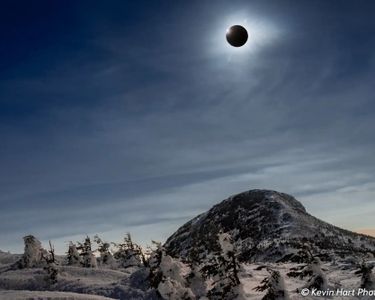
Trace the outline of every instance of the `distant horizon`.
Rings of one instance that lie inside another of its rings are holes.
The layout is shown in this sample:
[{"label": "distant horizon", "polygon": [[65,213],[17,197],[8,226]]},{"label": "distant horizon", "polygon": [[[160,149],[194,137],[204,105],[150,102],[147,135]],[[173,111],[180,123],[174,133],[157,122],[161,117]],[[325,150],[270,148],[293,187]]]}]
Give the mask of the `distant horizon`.
[{"label": "distant horizon", "polygon": [[[42,242],[43,247],[48,248],[48,242],[51,241],[51,242],[56,250],[56,254],[61,255],[65,255],[68,248],[69,243],[83,242],[86,236],[89,236],[94,244],[93,237],[98,234],[100,238],[104,241],[109,242],[113,242],[117,243],[121,242],[127,233],[130,233],[133,240],[144,248],[152,244],[151,240],[157,241],[163,243],[186,222],[199,215],[198,214],[186,220],[176,227],[172,232],[168,233],[164,233],[164,240],[158,240],[151,237],[150,239],[146,240],[139,239],[134,233],[140,231],[135,228],[134,232],[125,230],[122,235],[118,231],[119,237],[112,233],[107,236],[112,236],[112,239],[106,238],[106,233],[101,234],[95,233],[86,234],[81,236],[77,235],[64,237],[56,240],[57,241],[51,240],[41,240],[37,234],[29,233]],[[343,229],[349,230],[353,232],[370,236],[375,238],[375,230],[370,228],[350,229],[337,226]],[[13,252],[9,250],[5,251],[0,248],[0,251],[9,252],[15,254],[23,254],[23,241],[21,236],[20,241],[20,247],[18,252]],[[153,224],[149,225],[155,229]],[[221,201],[213,204],[214,205],[220,203]],[[310,212],[307,210],[308,214]],[[204,213],[204,211],[200,213]],[[332,224],[336,226],[338,225]]]}]

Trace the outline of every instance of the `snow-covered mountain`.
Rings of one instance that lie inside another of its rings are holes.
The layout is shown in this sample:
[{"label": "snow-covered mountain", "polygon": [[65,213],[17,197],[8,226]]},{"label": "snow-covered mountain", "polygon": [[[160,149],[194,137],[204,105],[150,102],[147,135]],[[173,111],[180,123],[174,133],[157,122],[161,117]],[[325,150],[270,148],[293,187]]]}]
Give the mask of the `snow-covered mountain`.
[{"label": "snow-covered mountain", "polygon": [[244,262],[304,262],[309,258],[308,251],[324,261],[341,260],[349,259],[351,256],[360,257],[370,253],[375,253],[375,238],[345,230],[318,219],[306,212],[304,206],[292,196],[274,191],[266,190],[251,190],[231,197],[214,206],[208,211],[194,218],[181,227],[164,243],[168,253],[173,256],[178,256],[184,259],[191,259],[192,249],[195,258],[199,257],[203,260],[210,253],[218,250],[218,233],[223,232],[230,233],[239,253],[239,261]]}]

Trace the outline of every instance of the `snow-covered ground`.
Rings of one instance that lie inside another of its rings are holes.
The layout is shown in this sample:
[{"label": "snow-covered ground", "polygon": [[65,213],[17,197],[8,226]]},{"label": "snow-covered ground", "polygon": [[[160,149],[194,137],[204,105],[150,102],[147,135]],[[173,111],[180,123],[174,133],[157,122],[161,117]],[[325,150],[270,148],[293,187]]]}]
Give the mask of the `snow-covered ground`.
[{"label": "snow-covered ground", "polygon": [[[307,279],[305,278],[301,279],[297,277],[290,277],[286,275],[291,269],[303,265],[299,264],[278,263],[280,264],[251,264],[243,265],[244,271],[241,280],[245,294],[248,299],[260,300],[264,296],[265,292],[257,292],[254,288],[260,285],[261,281],[270,275],[266,267],[260,268],[263,266],[279,271],[284,281],[284,287],[288,294],[290,300],[294,300],[307,299],[305,300],[316,299],[375,299],[375,297],[351,296],[318,297],[309,295],[307,296],[302,296],[300,292],[306,283]],[[346,265],[334,265],[330,264],[322,264],[322,270],[323,270],[328,282],[327,290],[335,291],[342,288],[344,290],[357,292],[361,284],[361,277],[353,273],[356,271],[353,269],[346,269]]]},{"label": "snow-covered ground", "polygon": [[18,255],[13,255],[8,253],[0,252],[0,299],[5,299],[9,300],[16,299],[103,299],[116,299],[115,294],[119,294],[118,300],[123,293],[122,291],[128,288],[121,283],[127,279],[132,271],[132,269],[126,270],[94,269],[69,266],[59,266],[58,282],[52,286],[45,281],[46,271],[42,268],[11,269],[10,266],[21,257]]},{"label": "snow-covered ground", "polygon": [[[49,299],[53,300],[62,299],[93,299],[143,299],[143,292],[134,290],[129,286],[129,276],[137,269],[117,270],[103,269],[99,268],[95,269],[60,265],[58,283],[51,286],[44,281],[45,271],[41,268],[34,268],[15,270],[8,270],[9,266],[20,257],[0,252],[0,300],[33,299]],[[288,263],[280,263],[262,264],[258,263],[242,265],[240,277],[246,299],[261,299],[266,293],[254,290],[262,281],[270,275],[269,270],[271,269],[279,272],[284,281],[284,286],[290,300],[305,299],[325,299],[321,297],[302,297],[297,290],[302,288],[306,284],[307,278],[290,277],[286,275],[291,269],[303,265]],[[321,267],[327,279],[329,289],[343,288],[349,290],[358,289],[361,283],[360,277],[354,273],[355,269],[342,264],[335,265],[323,263]],[[363,297],[332,297],[329,299],[366,299]]]},{"label": "snow-covered ground", "polygon": [[53,300],[107,300],[112,298],[93,295],[85,295],[76,293],[64,292],[39,291],[23,291],[8,290],[4,291],[0,291],[0,300]]}]

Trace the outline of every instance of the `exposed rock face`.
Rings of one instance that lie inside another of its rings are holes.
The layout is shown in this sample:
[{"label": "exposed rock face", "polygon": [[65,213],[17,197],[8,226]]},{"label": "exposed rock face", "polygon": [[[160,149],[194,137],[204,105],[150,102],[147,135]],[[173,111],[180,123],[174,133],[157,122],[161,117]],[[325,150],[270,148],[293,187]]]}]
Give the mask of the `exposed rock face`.
[{"label": "exposed rock face", "polygon": [[308,214],[302,204],[293,197],[286,194],[268,190],[251,190],[231,197],[214,206],[207,212],[196,217],[177,230],[167,241],[165,245],[168,253],[173,256],[179,256],[185,259],[190,259],[193,255],[194,260],[205,259],[208,254],[217,250],[219,246],[217,238],[219,232],[228,232],[232,237],[239,252],[239,259],[244,262],[265,261],[290,261],[299,262],[306,261],[309,255],[319,256],[323,260],[345,259],[349,256],[362,256],[369,252],[375,253],[375,238],[344,230],[320,220]]}]

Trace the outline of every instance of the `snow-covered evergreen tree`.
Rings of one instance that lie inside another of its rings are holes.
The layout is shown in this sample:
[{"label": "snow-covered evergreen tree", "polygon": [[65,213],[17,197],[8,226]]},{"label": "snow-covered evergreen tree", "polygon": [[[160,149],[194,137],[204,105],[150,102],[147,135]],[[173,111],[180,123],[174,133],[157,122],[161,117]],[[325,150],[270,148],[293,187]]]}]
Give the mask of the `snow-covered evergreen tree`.
[{"label": "snow-covered evergreen tree", "polygon": [[77,246],[72,242],[70,242],[69,245],[67,255],[67,264],[73,266],[80,266],[82,261],[82,259],[77,249]]},{"label": "snow-covered evergreen tree", "polygon": [[95,256],[93,253],[91,241],[90,237],[87,236],[84,242],[85,243],[78,243],[78,245],[77,250],[80,251],[80,255],[82,259],[81,261],[81,265],[84,267],[89,268],[96,268],[97,266],[97,261]]},{"label": "snow-covered evergreen tree", "polygon": [[319,257],[313,255],[311,249],[310,245],[304,244],[304,249],[308,255],[307,258],[308,263],[304,265],[293,268],[291,272],[286,274],[290,277],[298,277],[301,279],[305,277],[310,276],[306,284],[303,288],[307,288],[310,289],[315,288],[321,290],[327,289],[327,280],[325,275],[321,267],[321,261]]},{"label": "snow-covered evergreen tree", "polygon": [[361,276],[361,286],[359,287],[369,290],[371,290],[375,288],[375,276],[373,273],[373,271],[374,265],[370,265],[365,263],[365,261],[363,261],[359,268],[355,273],[356,274]]},{"label": "snow-covered evergreen tree", "polygon": [[130,233],[127,233],[124,238],[123,242],[122,243],[114,244],[117,249],[113,256],[118,261],[121,266],[125,268],[135,266],[141,266],[143,265],[145,260],[143,252],[141,246],[133,242]]},{"label": "snow-covered evergreen tree", "polygon": [[196,299],[190,288],[187,287],[186,277],[190,271],[189,267],[176,259],[166,254],[164,249],[160,243],[153,241],[155,248],[150,254],[147,264],[149,269],[149,277],[150,287],[155,289],[160,297],[167,300],[183,300]]},{"label": "snow-covered evergreen tree", "polygon": [[116,262],[110,250],[110,243],[106,242],[104,242],[97,234],[94,238],[94,241],[97,243],[98,247],[97,251],[99,252],[100,256],[98,260],[100,265],[111,266],[109,267],[114,267]]},{"label": "snow-covered evergreen tree", "polygon": [[43,255],[43,259],[45,260],[46,264],[44,268],[47,272],[46,280],[49,284],[53,284],[57,283],[58,275],[58,267],[57,269],[58,262],[56,261],[54,248],[51,243],[52,242],[49,242],[50,250],[49,248],[48,253]]},{"label": "snow-covered evergreen tree", "polygon": [[207,295],[209,299],[237,299],[243,294],[242,287],[238,274],[239,274],[240,266],[237,259],[237,254],[229,233],[220,233],[218,236],[218,240],[220,247],[220,252],[211,254],[209,261],[200,269],[204,277],[213,279],[213,287],[208,291]]},{"label": "snow-covered evergreen tree", "polygon": [[23,268],[25,268],[40,267],[45,265],[45,261],[44,261],[42,256],[46,254],[46,250],[42,248],[41,242],[36,238],[32,235],[28,235],[23,238],[24,242],[24,253],[21,259],[18,263],[18,267]]},{"label": "snow-covered evergreen tree", "polygon": [[206,296],[207,292],[207,284],[204,277],[201,272],[201,267],[202,269],[201,263],[202,263],[200,258],[199,256],[199,252],[195,249],[197,248],[192,248],[192,249],[189,254],[189,258],[188,260],[189,266],[191,271],[190,272],[186,278],[188,285],[192,291],[195,296],[199,299]]},{"label": "snow-covered evergreen tree", "polygon": [[321,267],[321,262],[319,258],[317,257],[316,256],[308,266],[309,270],[311,270],[312,274],[311,278],[308,280],[307,285],[306,287],[310,289],[315,288],[320,289],[318,290],[323,290],[327,289],[327,280],[325,275]]},{"label": "snow-covered evergreen tree", "polygon": [[149,269],[149,277],[150,287],[156,289],[158,288],[158,286],[162,279],[162,273],[160,267],[160,265],[162,258],[164,250],[162,246],[159,242],[152,241],[152,243],[155,247],[156,248],[152,250],[150,246],[148,249],[148,255],[147,266]]},{"label": "snow-covered evergreen tree", "polygon": [[[293,242],[293,246],[297,251],[293,251],[284,255],[282,258],[277,261],[278,262],[284,262],[303,263],[307,264],[311,263],[314,257],[313,252],[315,252],[314,246],[313,245],[310,240],[306,238],[303,238],[299,241],[295,241]],[[279,245],[275,245],[275,248],[279,248],[281,246]],[[285,243],[290,244],[290,241]]]},{"label": "snow-covered evergreen tree", "polygon": [[300,289],[306,288],[311,289],[315,288],[319,290],[323,290],[327,289],[327,279],[321,267],[321,260],[317,257],[313,257],[307,265],[294,268],[292,271],[287,274],[290,277],[298,277],[301,279],[305,277],[309,276],[307,283]]},{"label": "snow-covered evergreen tree", "polygon": [[160,268],[162,275],[161,281],[158,286],[158,291],[163,299],[177,300],[181,300],[196,299],[190,288],[187,287],[187,282],[185,277],[190,270],[188,266],[170,256],[163,253],[161,259]]},{"label": "snow-covered evergreen tree", "polygon": [[186,276],[187,285],[198,300],[199,299],[204,298],[207,294],[207,284],[203,275],[201,274],[200,270],[200,266],[192,265],[194,266],[190,266],[191,270],[187,277]]},{"label": "snow-covered evergreen tree", "polygon": [[278,271],[270,269],[266,269],[270,272],[270,276],[265,278],[261,283],[261,285],[255,288],[254,289],[258,291],[266,291],[266,293],[262,300],[285,300],[289,299],[289,297],[287,291],[286,292],[284,281],[282,277]]}]

